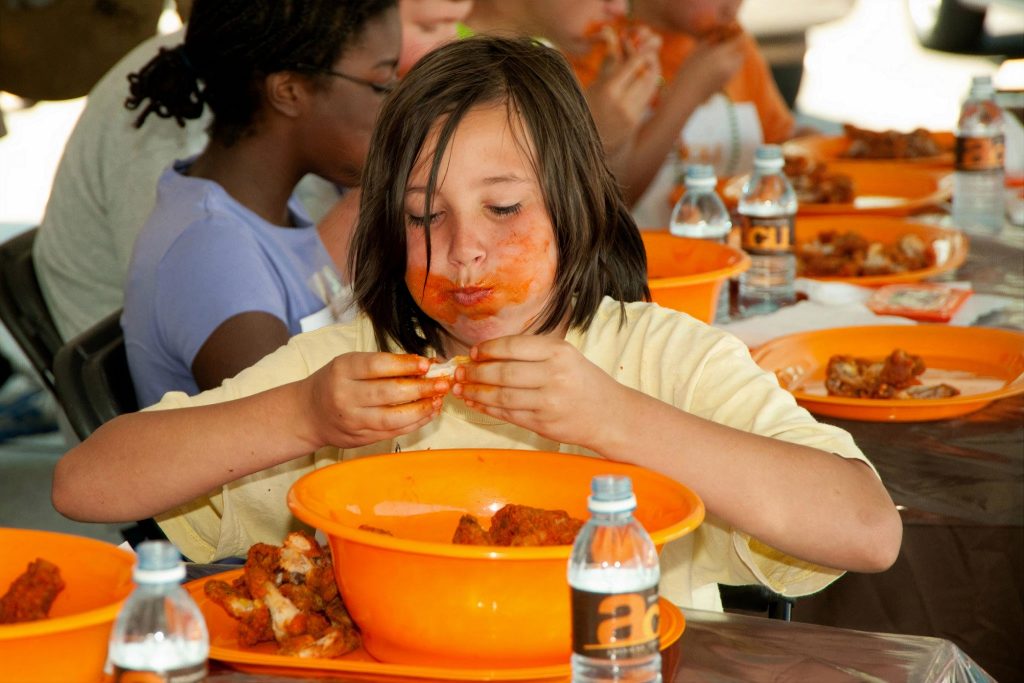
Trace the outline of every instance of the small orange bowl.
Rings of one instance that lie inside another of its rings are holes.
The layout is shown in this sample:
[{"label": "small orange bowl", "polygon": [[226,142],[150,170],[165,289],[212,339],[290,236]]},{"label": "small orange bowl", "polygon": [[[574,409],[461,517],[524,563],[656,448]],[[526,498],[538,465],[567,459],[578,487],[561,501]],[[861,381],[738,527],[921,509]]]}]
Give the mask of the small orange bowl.
[{"label": "small orange bowl", "polygon": [[707,323],[713,322],[720,291],[725,281],[748,269],[750,265],[750,258],[742,251],[730,246],[706,240],[674,236],[666,231],[642,231],[642,237],[646,250],[648,265],[648,281],[653,301],[662,306],[684,312]]},{"label": "small orange bowl", "polygon": [[[659,547],[694,530],[704,518],[704,505],[690,489],[665,476],[640,467],[591,457],[536,451],[467,449],[418,451],[366,457],[329,466],[302,477],[289,492],[288,505],[298,518],[326,533],[335,562],[336,578],[346,605],[361,630],[365,649],[381,662],[435,666],[491,668],[548,666],[568,662],[571,650],[570,594],[565,575],[572,546],[524,547],[467,546],[450,543],[461,514],[475,514],[486,529],[493,514],[507,503],[562,510],[579,519],[588,519],[587,499],[594,474],[629,474],[638,500],[636,515]],[[392,532],[391,536],[358,529],[365,524]]]},{"label": "small orange bowl", "polygon": [[58,566],[65,586],[54,601],[48,619],[0,626],[0,681],[59,681],[63,683],[95,683],[101,676],[106,657],[110,629],[123,602],[133,589],[132,570],[135,561],[134,554],[97,540],[53,532],[7,528],[0,528],[0,594],[5,594],[12,582],[25,571],[30,562],[42,557]]}]

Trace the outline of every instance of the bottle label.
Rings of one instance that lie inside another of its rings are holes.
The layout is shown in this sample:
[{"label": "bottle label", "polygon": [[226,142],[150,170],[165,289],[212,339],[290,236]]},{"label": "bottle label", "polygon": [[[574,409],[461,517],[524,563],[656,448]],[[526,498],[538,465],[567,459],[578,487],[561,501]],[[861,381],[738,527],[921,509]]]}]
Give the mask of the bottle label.
[{"label": "bottle label", "polygon": [[642,591],[614,594],[591,592],[572,588],[573,652],[583,656],[609,659],[639,657],[657,653],[659,649],[659,637],[660,615],[657,586]]},{"label": "bottle label", "polygon": [[742,249],[749,254],[760,255],[775,255],[792,253],[794,249],[794,240],[795,223],[794,216],[790,215],[763,217],[749,216],[743,215],[741,219],[741,225],[740,229]]},{"label": "bottle label", "polygon": [[994,136],[986,137],[975,137],[957,136],[955,146],[955,169],[959,171],[990,171],[1003,169],[1005,160],[1005,140],[1002,134]]},{"label": "bottle label", "polygon": [[199,683],[206,680],[207,672],[206,661],[195,665],[162,672],[130,670],[115,666],[112,683]]}]

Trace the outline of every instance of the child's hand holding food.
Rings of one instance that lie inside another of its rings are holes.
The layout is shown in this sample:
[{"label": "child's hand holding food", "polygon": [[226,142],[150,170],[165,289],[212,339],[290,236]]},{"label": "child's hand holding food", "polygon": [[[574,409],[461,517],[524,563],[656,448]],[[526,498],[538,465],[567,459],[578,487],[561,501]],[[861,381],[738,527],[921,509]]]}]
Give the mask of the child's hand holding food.
[{"label": "child's hand holding food", "polygon": [[585,92],[608,155],[615,155],[623,146],[628,144],[657,90],[661,77],[658,54],[661,44],[660,38],[646,27],[636,27],[620,32],[607,25],[600,35],[606,44],[605,56],[598,76]]},{"label": "child's hand holding food", "polygon": [[415,431],[439,414],[443,398],[451,388],[451,379],[446,377],[425,377],[432,363],[421,355],[374,352],[354,352],[338,356],[303,382],[308,402],[311,427],[317,443],[345,448],[357,447]]},{"label": "child's hand holding food", "polygon": [[577,444],[596,450],[604,440],[602,433],[615,424],[615,416],[621,413],[620,407],[632,390],[619,383],[564,340],[549,336],[517,335],[490,340],[474,347],[473,362],[457,370],[452,392],[476,410],[535,432],[556,442]]}]

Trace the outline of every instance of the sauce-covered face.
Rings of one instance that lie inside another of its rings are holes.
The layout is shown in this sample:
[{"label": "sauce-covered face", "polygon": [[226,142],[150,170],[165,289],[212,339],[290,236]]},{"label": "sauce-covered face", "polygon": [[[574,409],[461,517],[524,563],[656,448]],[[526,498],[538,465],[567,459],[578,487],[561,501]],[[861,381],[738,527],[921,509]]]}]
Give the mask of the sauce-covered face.
[{"label": "sauce-covered face", "polygon": [[624,16],[628,10],[628,2],[624,0],[529,0],[532,28],[539,35],[551,41],[564,52],[575,55],[586,55],[591,49],[596,28]]},{"label": "sauce-covered face", "polygon": [[540,323],[540,315],[553,291],[558,256],[556,239],[541,187],[531,162],[532,144],[520,121],[502,103],[474,108],[463,117],[443,154],[432,204],[430,229],[431,259],[428,276],[426,231],[423,226],[427,184],[440,123],[436,123],[411,172],[405,195],[407,245],[406,284],[415,302],[448,333],[447,355],[465,354],[472,345],[497,337],[528,332]]}]

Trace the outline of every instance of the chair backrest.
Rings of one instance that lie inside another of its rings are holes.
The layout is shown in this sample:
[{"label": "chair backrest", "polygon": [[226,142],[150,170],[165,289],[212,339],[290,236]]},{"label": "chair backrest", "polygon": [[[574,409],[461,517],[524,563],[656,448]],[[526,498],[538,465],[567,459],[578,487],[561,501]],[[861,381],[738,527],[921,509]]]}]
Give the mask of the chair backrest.
[{"label": "chair backrest", "polygon": [[68,342],[57,353],[54,363],[56,394],[74,431],[83,440],[102,424],[122,413],[137,411],[138,405],[128,366],[120,320],[121,313],[119,309]]},{"label": "chair backrest", "polygon": [[38,228],[33,228],[0,244],[0,318],[24,352],[48,389],[52,392],[54,388],[54,359],[63,342],[44,299],[37,280],[32,255],[32,248]]}]

